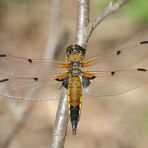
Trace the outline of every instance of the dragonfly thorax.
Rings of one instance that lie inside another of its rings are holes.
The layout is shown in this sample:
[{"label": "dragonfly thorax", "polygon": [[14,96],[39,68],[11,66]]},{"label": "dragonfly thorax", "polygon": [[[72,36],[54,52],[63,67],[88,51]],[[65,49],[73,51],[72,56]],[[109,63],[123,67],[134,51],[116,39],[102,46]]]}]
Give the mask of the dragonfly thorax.
[{"label": "dragonfly thorax", "polygon": [[81,64],[79,61],[73,61],[69,63],[71,64],[70,65],[71,69],[80,69],[82,65]]},{"label": "dragonfly thorax", "polygon": [[81,67],[81,63],[78,61],[74,61],[70,63],[70,65],[69,74],[73,76],[80,76],[82,72]]}]

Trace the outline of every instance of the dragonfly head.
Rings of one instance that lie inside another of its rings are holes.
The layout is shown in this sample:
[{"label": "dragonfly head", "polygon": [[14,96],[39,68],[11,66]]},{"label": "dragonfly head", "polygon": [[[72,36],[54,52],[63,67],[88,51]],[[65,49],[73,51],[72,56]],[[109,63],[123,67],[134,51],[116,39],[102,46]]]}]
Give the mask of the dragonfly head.
[{"label": "dragonfly head", "polygon": [[67,46],[66,53],[67,57],[69,62],[74,61],[82,61],[84,59],[85,53],[86,50],[82,47],[76,44],[74,44],[70,45],[68,48]]}]

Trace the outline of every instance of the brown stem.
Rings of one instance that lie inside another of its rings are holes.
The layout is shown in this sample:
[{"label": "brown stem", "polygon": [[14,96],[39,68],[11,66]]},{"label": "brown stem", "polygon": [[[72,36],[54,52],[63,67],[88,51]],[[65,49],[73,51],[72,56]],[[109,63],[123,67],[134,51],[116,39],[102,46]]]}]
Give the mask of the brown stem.
[{"label": "brown stem", "polygon": [[86,41],[88,41],[89,37],[90,39],[91,34],[98,25],[107,17],[114,12],[118,10],[128,1],[130,0],[118,0],[117,2],[113,4],[112,1],[111,1],[107,7],[93,20],[90,22],[86,30]]},{"label": "brown stem", "polygon": [[86,35],[86,29],[89,23],[89,10],[90,0],[78,0],[78,11],[77,22],[77,26],[76,39],[76,43],[79,45],[84,46],[82,47],[86,48],[87,44],[85,37]]}]

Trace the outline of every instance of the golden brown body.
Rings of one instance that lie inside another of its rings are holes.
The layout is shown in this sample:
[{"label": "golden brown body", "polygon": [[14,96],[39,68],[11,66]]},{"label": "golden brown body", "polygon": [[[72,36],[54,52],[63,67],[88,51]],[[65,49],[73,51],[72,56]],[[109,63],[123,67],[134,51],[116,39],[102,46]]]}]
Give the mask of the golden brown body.
[{"label": "golden brown body", "polygon": [[84,64],[85,49],[84,49],[80,46],[75,44],[68,47],[66,52],[67,54],[67,64],[60,65],[61,68],[65,68],[69,71],[66,73],[64,73],[60,75],[56,78],[56,80],[61,81],[63,81],[63,86],[67,89],[68,93],[68,106],[69,114],[71,122],[73,134],[76,134],[77,125],[79,120],[82,106],[83,87],[86,87],[91,83],[88,81],[94,77],[91,73],[83,71],[83,67],[86,67],[91,65],[91,63],[89,62],[85,62]]},{"label": "golden brown body", "polygon": [[69,79],[68,88],[68,108],[69,108],[71,104],[74,108],[75,107],[79,106],[81,109],[82,97],[82,86],[81,82],[80,77],[77,77],[73,76]]},{"label": "golden brown body", "polygon": [[82,103],[82,86],[80,77],[75,76],[71,76],[73,77],[70,77],[68,85],[68,107],[69,113],[71,120],[72,127],[73,131],[73,134],[76,134],[76,130],[80,115]]}]

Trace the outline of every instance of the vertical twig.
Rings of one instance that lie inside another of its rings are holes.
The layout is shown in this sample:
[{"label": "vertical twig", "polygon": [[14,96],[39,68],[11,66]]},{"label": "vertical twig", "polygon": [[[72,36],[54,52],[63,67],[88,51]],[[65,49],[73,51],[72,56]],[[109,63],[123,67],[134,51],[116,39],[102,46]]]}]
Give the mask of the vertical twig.
[{"label": "vertical twig", "polygon": [[79,45],[84,46],[82,47],[86,48],[87,44],[85,37],[86,31],[87,25],[88,27],[89,19],[89,10],[90,0],[78,0],[78,11],[77,22],[77,26],[76,39],[76,43]]},{"label": "vertical twig", "polygon": [[[67,128],[68,122],[68,113],[67,102],[67,98],[64,92],[63,91],[65,90],[62,90],[58,108],[56,117],[55,126],[53,131],[52,138],[51,148],[64,148],[64,146],[66,135]],[[77,44],[82,45],[83,45],[85,48],[87,44],[85,43],[83,39],[85,34],[84,35],[85,31],[83,29],[88,25],[89,19],[89,0],[79,0],[78,3],[78,12],[77,25],[77,29],[76,40]]]},{"label": "vertical twig", "polygon": [[[89,10],[90,0],[78,0],[78,12],[77,23],[76,42],[77,44],[82,46],[85,48],[87,47],[87,43],[93,30],[98,26],[100,22],[110,14],[119,9],[127,0],[118,0],[112,7],[111,3],[110,6],[105,9],[106,10],[102,12],[100,16],[96,17],[90,24],[89,21]],[[67,103],[67,99],[65,94],[63,90],[62,90],[59,104],[56,117],[55,126],[53,131],[52,138],[51,148],[64,148],[64,144],[65,140],[67,127],[68,121],[68,114]]]},{"label": "vertical twig", "polygon": [[67,96],[64,92],[64,87],[62,91],[61,89],[61,94],[58,108],[56,116],[55,126],[54,127],[52,137],[51,147],[49,148],[64,148],[64,145],[66,136],[68,121],[68,115],[67,100]]},{"label": "vertical twig", "polygon": [[113,3],[111,0],[107,7],[103,10],[102,11],[99,15],[94,18],[89,24],[86,30],[86,41],[90,38],[91,34],[98,25],[106,18],[111,14],[115,12],[121,8],[125,3],[129,1],[130,0],[117,0],[117,2]]}]

